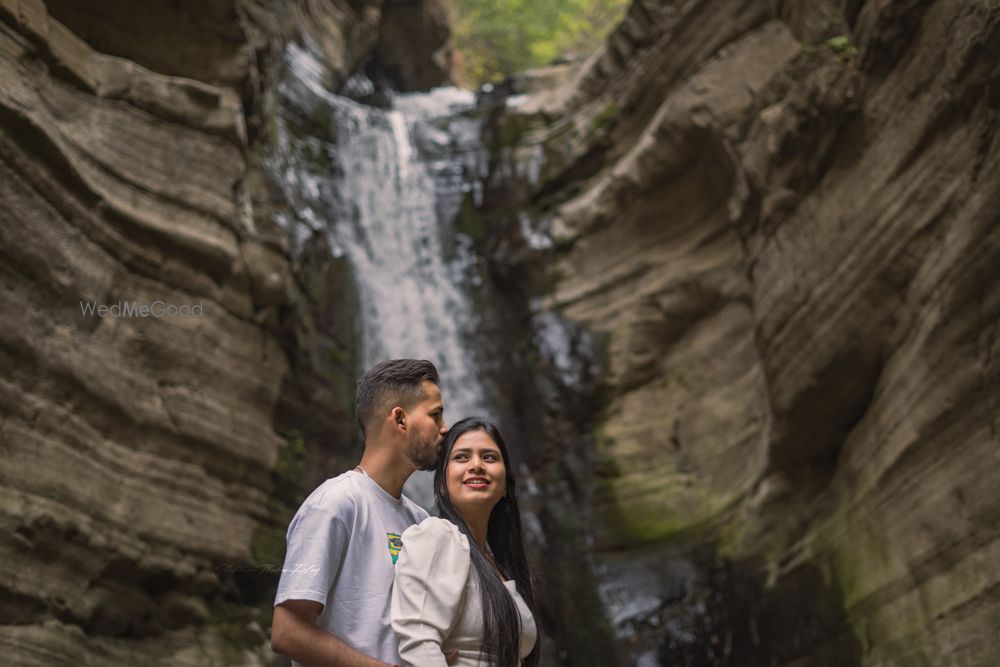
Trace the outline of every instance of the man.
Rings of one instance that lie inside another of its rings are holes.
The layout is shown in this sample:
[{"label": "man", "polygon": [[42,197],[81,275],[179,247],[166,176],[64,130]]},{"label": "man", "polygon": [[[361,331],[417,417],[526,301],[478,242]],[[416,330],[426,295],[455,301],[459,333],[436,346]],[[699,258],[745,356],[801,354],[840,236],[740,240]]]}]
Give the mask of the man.
[{"label": "man", "polygon": [[415,470],[433,470],[446,429],[437,371],[431,361],[399,359],[376,364],[359,379],[357,390],[357,417],[364,439],[364,452],[358,467],[324,482],[303,502],[288,528],[286,557],[276,596],[272,630],[272,650],[293,658],[293,665],[344,667],[382,667],[399,663],[398,645],[390,623],[390,597],[394,566],[401,544],[399,536],[408,527],[425,519],[428,513],[401,494],[404,483]]}]

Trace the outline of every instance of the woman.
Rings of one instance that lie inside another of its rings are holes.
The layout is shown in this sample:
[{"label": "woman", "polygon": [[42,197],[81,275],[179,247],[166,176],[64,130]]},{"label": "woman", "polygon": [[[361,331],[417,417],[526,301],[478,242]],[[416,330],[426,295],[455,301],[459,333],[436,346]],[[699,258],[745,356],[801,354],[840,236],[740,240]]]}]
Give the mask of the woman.
[{"label": "woman", "polygon": [[439,514],[405,530],[402,536],[402,549],[396,564],[391,606],[392,625],[398,637],[400,657],[408,667],[445,667],[444,653],[458,649],[457,667],[533,667],[538,663],[537,631],[534,618],[534,595],[523,544],[514,475],[504,441],[496,425],[479,418],[467,418],[453,425],[442,446],[442,453],[435,472],[434,485]]}]

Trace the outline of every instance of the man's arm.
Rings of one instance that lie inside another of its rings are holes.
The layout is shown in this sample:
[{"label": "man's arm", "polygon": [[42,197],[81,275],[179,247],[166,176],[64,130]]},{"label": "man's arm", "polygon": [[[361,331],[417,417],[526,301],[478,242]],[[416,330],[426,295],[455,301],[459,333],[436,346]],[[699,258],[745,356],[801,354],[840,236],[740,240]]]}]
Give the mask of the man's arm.
[{"label": "man's arm", "polygon": [[287,656],[300,663],[309,667],[385,667],[389,664],[361,654],[333,635],[316,626],[315,622],[324,606],[317,602],[306,600],[288,600],[274,607],[271,642],[273,651]]}]

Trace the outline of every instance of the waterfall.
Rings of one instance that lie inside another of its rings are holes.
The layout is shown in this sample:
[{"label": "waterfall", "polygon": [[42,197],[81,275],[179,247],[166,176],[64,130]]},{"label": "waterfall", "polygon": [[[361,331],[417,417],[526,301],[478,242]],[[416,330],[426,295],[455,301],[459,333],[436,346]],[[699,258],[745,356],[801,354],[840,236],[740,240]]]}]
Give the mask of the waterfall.
[{"label": "waterfall", "polygon": [[[472,278],[468,245],[451,225],[466,192],[475,186],[468,176],[482,168],[478,121],[466,114],[475,104],[473,92],[444,87],[427,93],[392,96],[390,109],[371,107],[334,93],[323,86],[323,65],[309,49],[290,44],[286,51],[287,75],[281,83],[276,152],[269,167],[281,183],[295,219],[280,218],[295,247],[315,233],[325,234],[332,254],[345,257],[352,268],[360,305],[358,327],[363,367],[385,359],[403,357],[431,359],[439,369],[447,422],[474,414],[490,416],[468,339],[476,319],[462,285]],[[431,473],[416,473],[406,485],[406,494],[427,508],[432,502]]]}]

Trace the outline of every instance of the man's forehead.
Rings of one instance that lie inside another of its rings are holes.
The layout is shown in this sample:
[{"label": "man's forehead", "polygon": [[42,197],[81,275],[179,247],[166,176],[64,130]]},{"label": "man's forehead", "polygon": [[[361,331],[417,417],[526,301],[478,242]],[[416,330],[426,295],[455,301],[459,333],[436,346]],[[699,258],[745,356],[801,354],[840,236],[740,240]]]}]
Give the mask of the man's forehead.
[{"label": "man's forehead", "polygon": [[424,381],[422,384],[424,395],[424,402],[429,402],[438,404],[442,403],[442,398],[440,390],[437,384],[429,381]]}]

